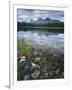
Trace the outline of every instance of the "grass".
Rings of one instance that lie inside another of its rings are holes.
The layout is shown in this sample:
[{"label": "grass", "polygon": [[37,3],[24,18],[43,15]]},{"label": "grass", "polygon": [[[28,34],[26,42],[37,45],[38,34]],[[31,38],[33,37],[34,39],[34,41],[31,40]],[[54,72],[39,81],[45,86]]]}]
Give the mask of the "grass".
[{"label": "grass", "polygon": [[17,54],[17,61],[18,59],[17,64],[17,79],[19,80],[23,80],[25,74],[30,72],[28,71],[25,70],[26,64],[22,63],[19,63],[20,60],[22,56],[26,56],[31,54],[33,48],[32,44],[28,45],[26,45],[24,39],[21,39],[17,38],[17,51],[18,49]]},{"label": "grass", "polygon": [[17,51],[18,49],[17,53],[18,57],[17,55],[18,59],[18,60],[23,56],[25,56],[31,53],[33,46],[32,44],[28,45],[26,45],[24,39],[19,39],[18,37],[17,42]]}]

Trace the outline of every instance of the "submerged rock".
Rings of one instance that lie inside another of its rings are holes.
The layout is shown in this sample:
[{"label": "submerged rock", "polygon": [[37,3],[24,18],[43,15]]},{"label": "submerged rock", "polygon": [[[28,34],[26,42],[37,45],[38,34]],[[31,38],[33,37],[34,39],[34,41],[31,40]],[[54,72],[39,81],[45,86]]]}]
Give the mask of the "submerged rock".
[{"label": "submerged rock", "polygon": [[32,63],[32,66],[36,68],[40,68],[40,66],[34,63]]},{"label": "submerged rock", "polygon": [[56,75],[58,75],[60,70],[59,71],[59,67],[55,72]]},{"label": "submerged rock", "polygon": [[45,73],[44,76],[46,78],[48,78],[48,73]]},{"label": "submerged rock", "polygon": [[49,75],[53,76],[51,75],[54,75],[54,73],[55,72],[51,71],[50,70]]},{"label": "submerged rock", "polygon": [[[62,78],[64,75],[64,48],[63,44],[64,45],[61,39],[63,39],[63,35],[59,34],[60,35],[53,35],[49,36],[51,35],[47,36],[49,35],[46,36],[41,34],[40,35],[36,33],[34,34],[27,31],[28,32],[24,32],[24,36],[22,32],[21,33],[26,41],[28,42],[26,43],[25,41],[26,47],[33,44],[33,48],[29,50],[31,51],[27,53],[26,56],[21,56],[23,57],[19,58],[20,61],[18,63],[18,73],[19,77],[23,77],[24,80],[27,80],[31,78],[32,79],[47,78],[55,78],[59,77],[59,74]],[[30,37],[27,36],[30,35]],[[47,37],[47,40],[46,38]],[[19,54],[19,51],[18,52]]]},{"label": "submerged rock", "polygon": [[39,53],[35,50],[33,54],[34,56],[38,54]]},{"label": "submerged rock", "polygon": [[38,57],[36,59],[35,57],[35,62],[40,60],[42,58]]},{"label": "submerged rock", "polygon": [[34,73],[31,74],[31,77],[34,79],[38,78],[38,77],[40,74],[40,70],[35,70]]},{"label": "submerged rock", "polygon": [[22,57],[21,58],[19,62],[21,62],[19,63],[26,61],[25,56],[24,56]]},{"label": "submerged rock", "polygon": [[24,76],[24,80],[29,80],[30,79],[30,75],[29,74]]},{"label": "submerged rock", "polygon": [[25,67],[25,70],[28,70],[29,68],[29,66],[27,64]]}]

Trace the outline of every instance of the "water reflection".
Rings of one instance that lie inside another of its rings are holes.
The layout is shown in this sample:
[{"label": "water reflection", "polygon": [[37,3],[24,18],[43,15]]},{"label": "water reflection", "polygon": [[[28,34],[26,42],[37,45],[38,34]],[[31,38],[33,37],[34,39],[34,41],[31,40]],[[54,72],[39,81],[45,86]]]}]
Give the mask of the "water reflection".
[{"label": "water reflection", "polygon": [[18,37],[21,38],[22,38],[26,41],[25,42],[29,44],[30,43],[34,43],[35,44],[46,48],[53,47],[60,50],[62,52],[64,52],[64,34],[60,33],[47,32],[45,31],[46,32],[42,31],[44,32],[36,31],[19,31],[18,33]]}]

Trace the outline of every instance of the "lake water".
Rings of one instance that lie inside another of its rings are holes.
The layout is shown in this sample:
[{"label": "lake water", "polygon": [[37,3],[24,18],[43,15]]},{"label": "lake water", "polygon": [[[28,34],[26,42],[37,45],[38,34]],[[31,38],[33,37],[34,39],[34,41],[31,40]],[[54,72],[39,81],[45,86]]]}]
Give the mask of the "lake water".
[{"label": "lake water", "polygon": [[[33,46],[31,51],[31,49],[30,48],[27,52],[27,53],[22,55],[24,49],[23,48],[23,43],[22,45],[22,49],[21,47],[17,49],[21,51],[18,51],[18,73],[17,71],[18,75],[17,73],[18,77],[18,80],[32,80],[37,79],[35,80],[40,79],[51,79],[60,78],[64,78],[64,34],[59,32],[60,33],[56,32],[51,32],[42,30],[42,31],[37,30],[33,31],[34,30],[29,30],[27,31],[21,31],[17,32],[18,38],[20,41],[22,38],[22,42],[24,39],[24,48],[25,46],[28,47],[26,46],[31,45]],[[19,43],[20,45],[20,42]],[[23,62],[25,63],[22,63]]]},{"label": "lake water", "polygon": [[31,31],[27,30],[29,31],[20,31],[18,32],[18,36],[20,39],[24,39],[24,41],[28,44],[30,44],[31,43],[43,48],[55,48],[61,52],[64,53],[64,35],[65,34],[61,33],[56,32],[58,33],[54,32],[42,31],[37,31],[39,30],[35,31]]}]

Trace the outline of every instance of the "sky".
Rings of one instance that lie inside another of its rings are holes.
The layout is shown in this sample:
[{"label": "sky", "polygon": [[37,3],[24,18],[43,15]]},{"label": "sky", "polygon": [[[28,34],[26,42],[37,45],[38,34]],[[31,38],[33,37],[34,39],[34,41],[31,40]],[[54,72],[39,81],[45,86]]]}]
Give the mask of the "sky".
[{"label": "sky", "polygon": [[17,12],[17,21],[20,22],[30,22],[30,20],[37,21],[38,18],[42,18],[43,19],[48,18],[60,20],[62,23],[64,20],[64,11],[48,10],[44,10],[30,9],[19,9],[18,7]]}]

